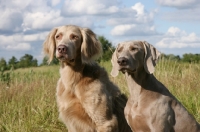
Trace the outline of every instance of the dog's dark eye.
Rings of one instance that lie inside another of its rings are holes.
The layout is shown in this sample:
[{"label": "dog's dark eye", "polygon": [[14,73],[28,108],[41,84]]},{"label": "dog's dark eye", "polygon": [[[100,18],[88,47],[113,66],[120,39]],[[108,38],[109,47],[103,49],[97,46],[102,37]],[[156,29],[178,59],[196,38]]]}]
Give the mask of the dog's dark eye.
[{"label": "dog's dark eye", "polygon": [[70,37],[71,40],[74,40],[78,39],[78,36],[74,34],[71,34]]},{"label": "dog's dark eye", "polygon": [[62,38],[62,34],[59,34],[54,37],[59,40],[60,39]]},{"label": "dog's dark eye", "polygon": [[117,52],[121,52],[123,49],[123,47],[120,48],[119,49],[118,47]]},{"label": "dog's dark eye", "polygon": [[130,47],[131,52],[132,51],[136,51],[138,49],[135,47]]}]

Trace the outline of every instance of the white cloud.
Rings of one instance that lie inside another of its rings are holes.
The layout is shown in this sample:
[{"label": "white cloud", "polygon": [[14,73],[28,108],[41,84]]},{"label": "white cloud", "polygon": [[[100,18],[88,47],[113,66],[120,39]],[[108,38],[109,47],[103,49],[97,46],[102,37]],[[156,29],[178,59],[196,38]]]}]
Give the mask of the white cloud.
[{"label": "white cloud", "polygon": [[130,25],[119,25],[115,27],[114,28],[111,32],[112,35],[117,36],[125,35],[128,31],[129,33],[131,29],[132,31],[134,27],[135,29],[136,25],[134,24]]},{"label": "white cloud", "polygon": [[121,8],[118,13],[118,15],[114,15],[114,16],[107,20],[107,22],[109,25],[113,25],[128,24],[153,24],[154,19],[154,15],[155,15],[157,11],[156,10],[148,12],[145,10],[145,6],[144,5],[140,3],[136,3],[135,5],[130,8]]},{"label": "white cloud", "polygon": [[132,5],[132,9],[136,11],[137,13],[135,17],[136,17],[137,22],[142,23],[147,23],[153,21],[154,16],[155,12],[149,12],[149,13],[145,11],[144,6],[144,5],[140,3],[136,3],[133,7]]},{"label": "white cloud", "polygon": [[13,35],[13,40],[19,42],[28,42],[39,41],[44,40],[49,32],[40,32],[42,33],[32,34],[19,34]]},{"label": "white cloud", "polygon": [[41,12],[33,13],[29,13],[25,15],[23,25],[22,23],[23,29],[24,31],[33,30],[50,31],[52,28],[64,25],[73,24],[73,25],[77,25],[85,27],[92,27],[94,23],[94,18],[86,16],[72,17],[74,18],[68,17],[64,17],[60,15],[60,11],[57,11],[53,10],[49,12]]},{"label": "white cloud", "polygon": [[137,11],[137,15],[144,15],[144,5],[140,3],[136,3],[133,7],[132,5],[132,9]]},{"label": "white cloud", "polygon": [[157,34],[157,33],[154,26],[144,25],[129,24],[125,24],[123,25],[118,25],[113,28],[111,32],[111,35],[116,36],[140,36],[153,35]]},{"label": "white cloud", "polygon": [[20,51],[29,50],[31,49],[31,45],[28,43],[23,42],[19,41],[12,36],[6,36],[0,35],[0,39],[1,41],[0,45],[0,49],[2,49],[6,51],[7,50],[15,50]]},{"label": "white cloud", "polygon": [[156,0],[158,4],[159,4],[163,6],[167,6],[179,8],[191,8],[193,6],[194,7],[200,2],[197,0]]},{"label": "white cloud", "polygon": [[158,4],[163,5],[161,6],[166,6],[178,9],[176,10],[169,10],[162,12],[161,18],[167,20],[179,22],[195,22],[199,23],[200,19],[199,11],[200,7],[200,3],[199,0],[156,0]]},{"label": "white cloud", "polygon": [[115,26],[111,32],[111,35],[116,36],[128,36],[126,35],[130,36],[134,35],[136,36],[145,35],[143,36],[148,35],[153,35],[157,34],[155,30],[155,27],[153,26],[143,25],[129,24],[125,24],[123,25],[119,25]]},{"label": "white cloud", "polygon": [[15,42],[12,35],[10,36],[8,36],[0,35],[0,41],[1,39],[0,47],[7,45],[11,45],[11,44],[15,43]]},{"label": "white cloud", "polygon": [[[186,23],[190,22],[199,24],[200,19],[199,10],[199,9],[194,8],[196,9],[190,8],[192,9],[178,10],[177,10],[169,12],[163,13],[162,17],[161,18],[165,20],[180,22],[188,22]],[[200,9],[200,6],[199,7]]]},{"label": "white cloud", "polygon": [[50,11],[51,9],[50,5],[49,4],[48,0],[24,0],[26,1],[22,0],[12,0],[6,1],[1,0],[0,8],[3,9],[9,9],[9,10],[11,9],[16,11],[20,11],[22,14],[28,12],[37,12]]},{"label": "white cloud", "polygon": [[[30,44],[33,42],[35,42],[44,41],[44,40],[46,37],[48,33],[49,32],[40,32],[42,33],[34,34],[22,34],[8,35],[4,36],[6,35],[0,35],[0,39],[1,41],[0,45],[0,49],[2,49],[6,51],[6,50],[19,51],[26,51],[30,50],[35,46]],[[42,46],[42,43],[41,44]]]},{"label": "white cloud", "polygon": [[17,43],[19,44],[6,45],[3,49],[10,51],[26,51],[31,49],[31,47],[29,43]]},{"label": "white cloud", "polygon": [[104,0],[100,0],[102,1],[96,0],[66,0],[62,10],[62,13],[66,15],[66,16],[83,15],[105,15],[114,13],[118,12],[119,8],[116,6],[118,2],[117,0],[108,0],[110,1]]},{"label": "white cloud", "polygon": [[52,0],[51,2],[52,6],[54,6],[58,5],[61,1],[59,0]]},{"label": "white cloud", "polygon": [[30,13],[26,13],[24,16],[24,21],[22,25],[23,25],[24,30],[31,29],[35,30],[39,30],[52,29],[50,28],[55,27],[57,26],[61,24],[59,23],[63,23],[64,17],[63,19],[60,15],[60,11],[55,11],[53,10],[49,12],[42,12]]},{"label": "white cloud", "polygon": [[[24,31],[28,29],[30,29],[33,27],[27,28],[26,26],[33,22],[36,26],[37,28],[37,25],[40,25],[38,21],[40,21],[37,19],[43,20],[42,16],[37,14],[40,14],[40,12],[45,14],[45,12],[50,12],[51,8],[48,6],[48,2],[47,1],[35,0],[34,1],[30,0],[22,1],[24,0],[12,0],[8,1],[1,1],[0,8],[0,15],[1,13],[0,20],[0,32],[4,32],[13,33]],[[28,22],[30,23],[27,23]]]},{"label": "white cloud", "polygon": [[193,48],[200,48],[200,37],[198,37],[195,33],[191,33],[189,34],[184,31],[179,29],[180,28],[174,27],[170,27],[165,35],[160,41],[156,43],[156,47],[157,46],[160,48],[184,48],[188,47]]},{"label": "white cloud", "polygon": [[0,15],[1,13],[0,18],[1,22],[0,23],[0,31],[3,32],[17,32],[21,31],[21,24],[23,20],[23,18],[20,11],[17,11],[13,9],[0,9]]},{"label": "white cloud", "polygon": [[167,36],[175,36],[173,37],[178,36],[182,36],[186,35],[186,32],[179,29],[180,28],[174,27],[170,27],[167,32],[167,34],[166,32]]},{"label": "white cloud", "polygon": [[114,27],[111,32],[111,35],[116,36],[133,36],[152,35],[158,34],[154,25],[154,14],[156,13],[155,11],[151,11],[149,12],[145,10],[145,6],[141,3],[136,3],[136,4],[131,7],[132,8],[121,9],[120,12],[121,16],[119,17],[115,17],[115,16],[107,21],[108,24],[112,26],[113,24],[114,26]]},{"label": "white cloud", "polygon": [[[35,0],[36,1],[28,0],[24,1],[20,0],[13,0],[9,1],[5,1],[1,2],[0,9],[0,14],[2,14],[0,17],[0,33],[5,33],[9,34],[21,32],[27,33],[26,32],[32,33],[40,31],[49,31],[53,28],[58,26],[70,24],[78,25],[86,27],[93,27],[94,24],[96,20],[92,17],[88,16],[84,16],[66,17],[62,16],[61,11],[59,8],[54,8],[50,6],[55,6],[61,3],[61,1],[59,0],[51,0],[47,1]],[[104,8],[104,6],[105,6],[106,10],[102,10],[102,11],[107,12],[114,12],[116,11],[118,7],[112,6],[101,5],[98,4],[99,2],[96,4],[92,1],[96,6],[100,6],[96,10],[96,7],[92,7],[88,10],[92,10],[91,13],[96,13],[92,11],[98,11],[101,7]],[[108,2],[106,2],[112,4],[116,0],[112,0]],[[76,0],[71,3],[76,4]],[[77,6],[72,5],[72,7],[76,8]],[[68,4],[67,8],[70,8]],[[79,3],[83,2],[80,0]],[[63,7],[65,7],[64,4]],[[104,1],[106,4],[105,0]]]},{"label": "white cloud", "polygon": [[33,5],[35,3],[33,2],[38,3],[38,1],[34,0],[34,1],[31,0],[25,0],[27,1],[19,0],[13,0],[5,1],[1,0],[1,8],[6,8],[18,10],[24,10],[27,6],[32,5],[31,2],[32,1]]},{"label": "white cloud", "polygon": [[198,45],[200,45],[200,41],[200,37],[198,37],[195,33],[191,33],[187,35],[187,37],[184,36],[182,37],[181,38],[182,41],[188,43],[199,43]]}]

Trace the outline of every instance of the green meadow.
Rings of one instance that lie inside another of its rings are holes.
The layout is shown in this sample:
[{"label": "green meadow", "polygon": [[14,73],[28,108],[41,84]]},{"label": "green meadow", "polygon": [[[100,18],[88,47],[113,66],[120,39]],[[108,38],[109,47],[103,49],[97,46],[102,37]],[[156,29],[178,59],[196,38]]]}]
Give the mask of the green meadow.
[{"label": "green meadow", "polygon": [[[23,69],[19,69],[12,71],[6,71],[11,74],[9,81],[4,80],[0,81],[0,132],[62,132],[67,131],[66,127],[58,119],[58,114],[55,95],[57,81],[59,77],[59,66],[44,66],[40,67]],[[194,115],[198,122],[200,122],[200,64],[179,63],[174,61],[164,60],[160,60],[156,67],[156,70],[154,74],[176,97],[187,109],[190,113]],[[128,95],[127,87],[125,78],[123,74],[120,74],[117,78],[109,77],[115,84],[119,86],[122,92]],[[111,70],[111,62],[101,62],[100,65],[106,68],[109,74]]]}]

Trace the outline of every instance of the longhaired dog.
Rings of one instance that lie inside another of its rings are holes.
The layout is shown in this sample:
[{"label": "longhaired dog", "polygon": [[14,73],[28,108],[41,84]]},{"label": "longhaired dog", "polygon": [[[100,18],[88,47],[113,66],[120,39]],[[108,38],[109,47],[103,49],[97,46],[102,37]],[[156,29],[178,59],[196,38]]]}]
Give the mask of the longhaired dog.
[{"label": "longhaired dog", "polygon": [[73,25],[68,25],[55,28],[50,32],[45,41],[43,45],[43,49],[45,53],[49,56],[49,61],[50,63],[55,55],[59,60],[61,65],[60,70],[60,78],[57,84],[57,90],[56,95],[59,112],[59,116],[62,121],[67,127],[69,132],[132,132],[126,121],[124,114],[124,110],[127,100],[126,96],[120,92],[119,88],[112,83],[109,79],[107,72],[97,64],[94,60],[99,57],[102,51],[101,43],[98,41],[94,32],[87,28],[83,28]]}]

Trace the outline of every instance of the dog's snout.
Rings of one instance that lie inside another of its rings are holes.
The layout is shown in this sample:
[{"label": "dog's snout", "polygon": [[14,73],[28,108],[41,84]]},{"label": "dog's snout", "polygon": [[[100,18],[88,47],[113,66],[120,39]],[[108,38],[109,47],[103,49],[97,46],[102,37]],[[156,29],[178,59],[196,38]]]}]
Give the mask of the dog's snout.
[{"label": "dog's snout", "polygon": [[120,66],[124,66],[127,65],[128,61],[128,59],[124,57],[120,57],[122,58],[118,58],[117,62]]},{"label": "dog's snout", "polygon": [[57,49],[59,53],[64,54],[68,53],[67,52],[67,47],[64,45],[59,45]]}]

